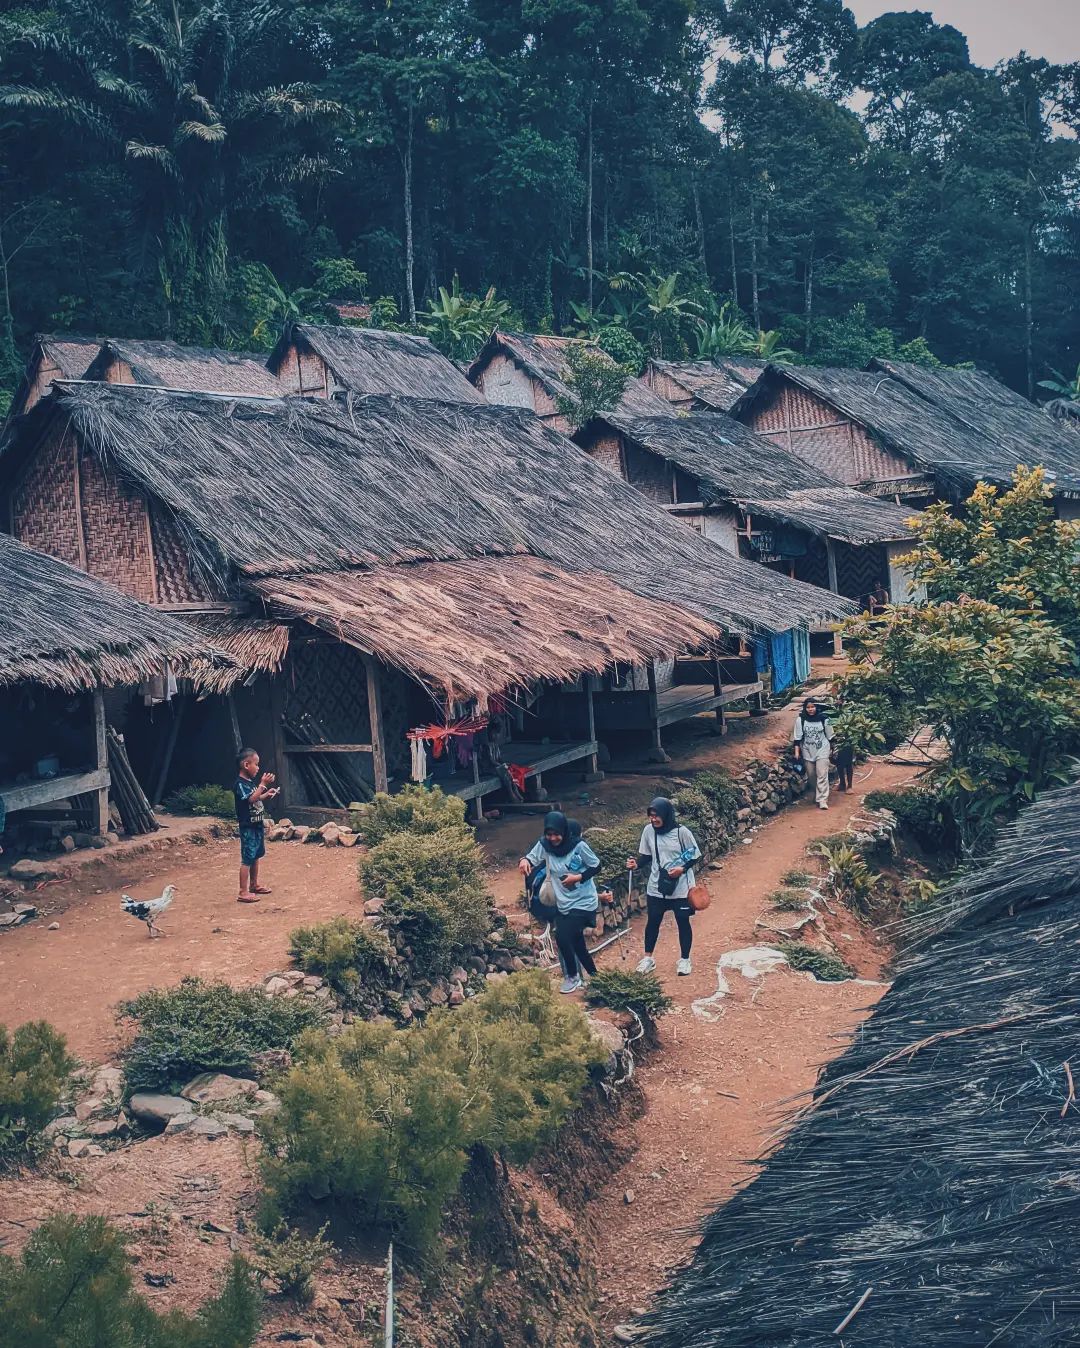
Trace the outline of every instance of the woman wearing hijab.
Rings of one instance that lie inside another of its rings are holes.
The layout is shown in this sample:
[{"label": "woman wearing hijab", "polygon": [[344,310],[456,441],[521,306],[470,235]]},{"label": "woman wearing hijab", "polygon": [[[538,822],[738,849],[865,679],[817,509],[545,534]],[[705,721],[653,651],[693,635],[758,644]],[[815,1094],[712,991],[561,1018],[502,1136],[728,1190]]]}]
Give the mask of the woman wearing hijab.
[{"label": "woman wearing hijab", "polygon": [[[550,887],[544,888],[547,877],[546,859],[542,859],[527,875],[526,882],[529,912],[540,925],[549,928],[554,933],[557,925],[558,911],[554,899],[554,893]],[[568,818],[566,822],[568,836],[573,847],[582,837],[582,827],[579,821]],[[567,975],[567,969],[561,952],[556,945],[564,975]]]},{"label": "woman wearing hijab", "polygon": [[831,745],[834,735],[833,728],[826,713],[812,697],[804,701],[800,714],[796,718],[793,731],[794,757],[803,764],[809,781],[814,782],[816,803],[819,809],[828,810]]},{"label": "woman wearing hijab", "polygon": [[583,987],[582,972],[591,976],[597,970],[586,946],[584,932],[596,925],[599,901],[595,878],[600,868],[599,859],[582,838],[579,825],[574,831],[571,823],[561,811],[552,811],[545,816],[543,836],[518,864],[522,874],[528,878],[542,865],[547,867],[539,898],[543,908],[555,908],[555,936],[564,972],[560,992],[570,994]]},{"label": "woman wearing hijab", "polygon": [[648,822],[641,835],[638,857],[628,859],[627,866],[631,871],[649,865],[649,876],[646,888],[647,918],[644,939],[645,955],[636,968],[639,973],[655,971],[654,951],[663,919],[667,912],[673,913],[678,927],[680,955],[676,970],[679,975],[689,975],[692,970],[690,955],[692,944],[690,890],[695,882],[693,867],[703,859],[691,830],[677,824],[674,807],[669,799],[657,796],[648,807]]}]

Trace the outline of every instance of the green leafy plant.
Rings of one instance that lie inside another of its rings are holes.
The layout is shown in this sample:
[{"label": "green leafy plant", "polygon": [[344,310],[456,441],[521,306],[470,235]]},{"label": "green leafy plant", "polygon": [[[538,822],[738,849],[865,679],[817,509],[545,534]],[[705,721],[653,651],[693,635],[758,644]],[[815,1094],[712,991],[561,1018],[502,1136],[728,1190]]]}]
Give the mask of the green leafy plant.
[{"label": "green leafy plant", "polygon": [[878,879],[865,860],[842,834],[834,839],[830,839],[827,846],[823,841],[815,845],[810,849],[827,858],[829,865],[826,887],[831,896],[854,911],[865,916],[871,910],[878,888]]},{"label": "green leafy plant", "polygon": [[258,1051],[275,1048],[290,1048],[305,1030],[322,1024],[326,1013],[316,1001],[302,998],[270,998],[259,988],[236,989],[222,982],[210,983],[191,976],[169,989],[151,989],[121,1005],[120,1014],[137,1022],[136,1036],[123,1057],[127,1090],[176,1090],[203,1071],[241,1072],[250,1069]]},{"label": "green leafy plant", "polygon": [[691,829],[706,859],[717,857],[729,849],[735,837],[735,827],[739,800],[737,787],[730,777],[722,771],[707,770],[696,774],[690,787],[680,788],[675,799],[680,821]]},{"label": "green leafy plant", "polygon": [[624,325],[610,323],[600,328],[596,336],[596,344],[605,352],[631,377],[640,376],[646,363],[647,355],[644,347]]},{"label": "green leafy plant", "polygon": [[797,887],[810,885],[814,878],[809,872],[801,869],[790,869],[781,876],[781,883],[786,886]]},{"label": "green leafy plant", "polygon": [[47,1021],[27,1022],[11,1033],[0,1024],[0,1168],[15,1163],[33,1150],[45,1126],[56,1113],[62,1095],[75,1064],[67,1052],[65,1039]]},{"label": "green leafy plant", "polygon": [[664,991],[656,975],[622,971],[618,969],[599,970],[589,983],[585,997],[590,1003],[606,1007],[614,1011],[632,1011],[650,1025],[672,1009],[673,1001]]},{"label": "green leafy plant", "polygon": [[415,1249],[429,1246],[475,1148],[525,1161],[556,1132],[581,1099],[592,1069],[606,1058],[579,1009],[559,999],[546,975],[533,971],[499,982],[459,1009],[433,1012],[423,1026],[398,1031],[384,1024],[354,1022],[340,1037],[308,1036],[299,1047],[298,1062],[279,1086],[282,1109],[267,1119],[264,1165],[270,1208],[282,1214],[315,1197],[331,1200],[356,1223],[384,1226]]},{"label": "green leafy plant", "polygon": [[770,894],[768,900],[773,907],[780,911],[798,911],[807,907],[807,899],[805,895],[795,890],[789,889],[779,889]]},{"label": "green leafy plant", "polygon": [[378,793],[371,802],[353,811],[351,823],[369,846],[374,846],[393,834],[402,833],[429,834],[452,828],[465,828],[466,803],[458,797],[444,793],[440,788],[428,789],[421,785],[408,784],[395,794]]},{"label": "green leafy plant", "polygon": [[261,1284],[268,1280],[276,1283],[282,1295],[291,1297],[301,1304],[307,1304],[313,1299],[315,1291],[315,1276],[337,1252],[335,1246],[324,1237],[329,1224],[324,1224],[313,1237],[306,1237],[281,1219],[269,1233],[258,1232],[254,1233],[252,1265]]},{"label": "green leafy plant", "polygon": [[179,789],[168,796],[163,804],[170,813],[228,818],[235,818],[235,803],[232,791],[217,784],[208,783],[200,785],[192,785]]},{"label": "green leafy plant", "polygon": [[471,296],[461,290],[459,279],[455,273],[450,291],[439,286],[438,297],[429,310],[418,315],[418,327],[444,355],[454,360],[472,360],[478,353],[490,333],[501,325],[511,310],[509,302],[497,298],[495,287],[491,287],[481,296]]},{"label": "green leafy plant", "polygon": [[628,380],[627,371],[602,350],[585,343],[569,346],[566,359],[567,371],[565,381],[570,391],[569,396],[562,395],[556,399],[557,410],[576,427],[584,426],[594,417],[615,407],[622,396]]},{"label": "green leafy plant", "polygon": [[797,971],[807,971],[820,981],[831,982],[845,981],[855,977],[854,972],[848,964],[837,955],[822,951],[803,942],[785,942],[778,946],[791,968]]},{"label": "green leafy plant", "polygon": [[238,1256],[231,1261],[221,1291],[206,1301],[192,1316],[176,1308],[161,1315],[132,1289],[132,1277],[123,1234],[99,1216],[60,1215],[47,1218],[31,1236],[18,1260],[0,1254],[0,1348],[58,1348],[62,1345],[122,1345],[126,1348],[251,1348],[259,1329],[259,1300],[248,1265]]},{"label": "green leafy plant", "polygon": [[471,832],[464,828],[448,828],[436,833],[393,833],[383,839],[358,863],[359,876],[366,896],[384,899],[384,911],[405,934],[417,967],[424,972],[437,972],[452,963],[462,948],[480,944],[492,928],[493,911],[483,870],[483,856]]},{"label": "green leafy plant", "polygon": [[382,997],[391,979],[394,950],[385,934],[371,922],[353,920],[341,915],[314,927],[297,929],[290,934],[290,953],[294,961],[307,973],[321,976],[340,997],[354,1007],[381,1009]]},{"label": "green leafy plant", "polygon": [[[615,889],[625,897],[628,881],[626,859],[637,856],[644,819],[633,822],[623,822],[606,828],[596,827],[586,830],[586,840],[600,861],[599,883]],[[635,886],[640,887],[641,879],[635,875]]]},{"label": "green leafy plant", "polygon": [[900,830],[928,851],[934,852],[951,845],[940,799],[935,792],[917,787],[897,790],[870,791],[865,798],[866,807],[871,810],[888,810],[896,817]]}]

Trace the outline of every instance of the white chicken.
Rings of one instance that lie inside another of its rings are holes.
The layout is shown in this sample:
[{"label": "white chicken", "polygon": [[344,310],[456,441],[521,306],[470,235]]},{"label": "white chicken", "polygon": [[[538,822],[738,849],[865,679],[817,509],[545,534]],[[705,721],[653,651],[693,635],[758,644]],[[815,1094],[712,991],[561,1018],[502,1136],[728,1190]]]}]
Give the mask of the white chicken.
[{"label": "white chicken", "polygon": [[159,935],[168,935],[156,925],[158,917],[170,906],[176,891],[175,886],[167,885],[159,897],[148,900],[139,900],[123,893],[121,897],[123,911],[146,923],[151,938]]}]

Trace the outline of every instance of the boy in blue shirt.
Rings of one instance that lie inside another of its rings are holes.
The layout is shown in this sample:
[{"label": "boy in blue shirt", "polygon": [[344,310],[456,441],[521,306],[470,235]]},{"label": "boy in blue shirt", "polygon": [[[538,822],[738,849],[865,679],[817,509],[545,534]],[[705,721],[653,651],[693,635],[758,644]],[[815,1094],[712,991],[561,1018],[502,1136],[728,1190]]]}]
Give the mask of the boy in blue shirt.
[{"label": "boy in blue shirt", "polygon": [[272,893],[270,889],[259,884],[259,861],[265,854],[265,810],[263,802],[279,794],[274,774],[267,772],[259,776],[260,759],[257,751],[244,747],[237,756],[238,778],[233,788],[240,839],[241,859],[238,902],[249,903],[259,902],[259,896]]}]

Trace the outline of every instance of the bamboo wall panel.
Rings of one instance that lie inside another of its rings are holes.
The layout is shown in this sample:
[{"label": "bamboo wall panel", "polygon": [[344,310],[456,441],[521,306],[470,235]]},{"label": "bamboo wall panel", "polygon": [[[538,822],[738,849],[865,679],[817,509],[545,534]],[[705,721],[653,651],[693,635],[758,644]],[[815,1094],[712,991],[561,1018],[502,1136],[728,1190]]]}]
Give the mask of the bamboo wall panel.
[{"label": "bamboo wall panel", "polygon": [[54,428],[42,444],[13,492],[12,501],[12,532],[21,541],[72,565],[79,566],[82,558],[79,536],[79,520],[76,502],[74,449],[69,438]]},{"label": "bamboo wall panel", "polygon": [[116,474],[104,471],[95,455],[83,452],[79,461],[83,527],[86,551],[86,571],[109,582],[135,598],[151,604],[156,598],[150,543],[150,526],[146,498],[120,481]]},{"label": "bamboo wall panel", "polygon": [[197,602],[203,600],[212,600],[218,597],[193,571],[187,552],[174,523],[161,508],[152,507],[150,514],[152,543],[159,602],[169,604]]}]

